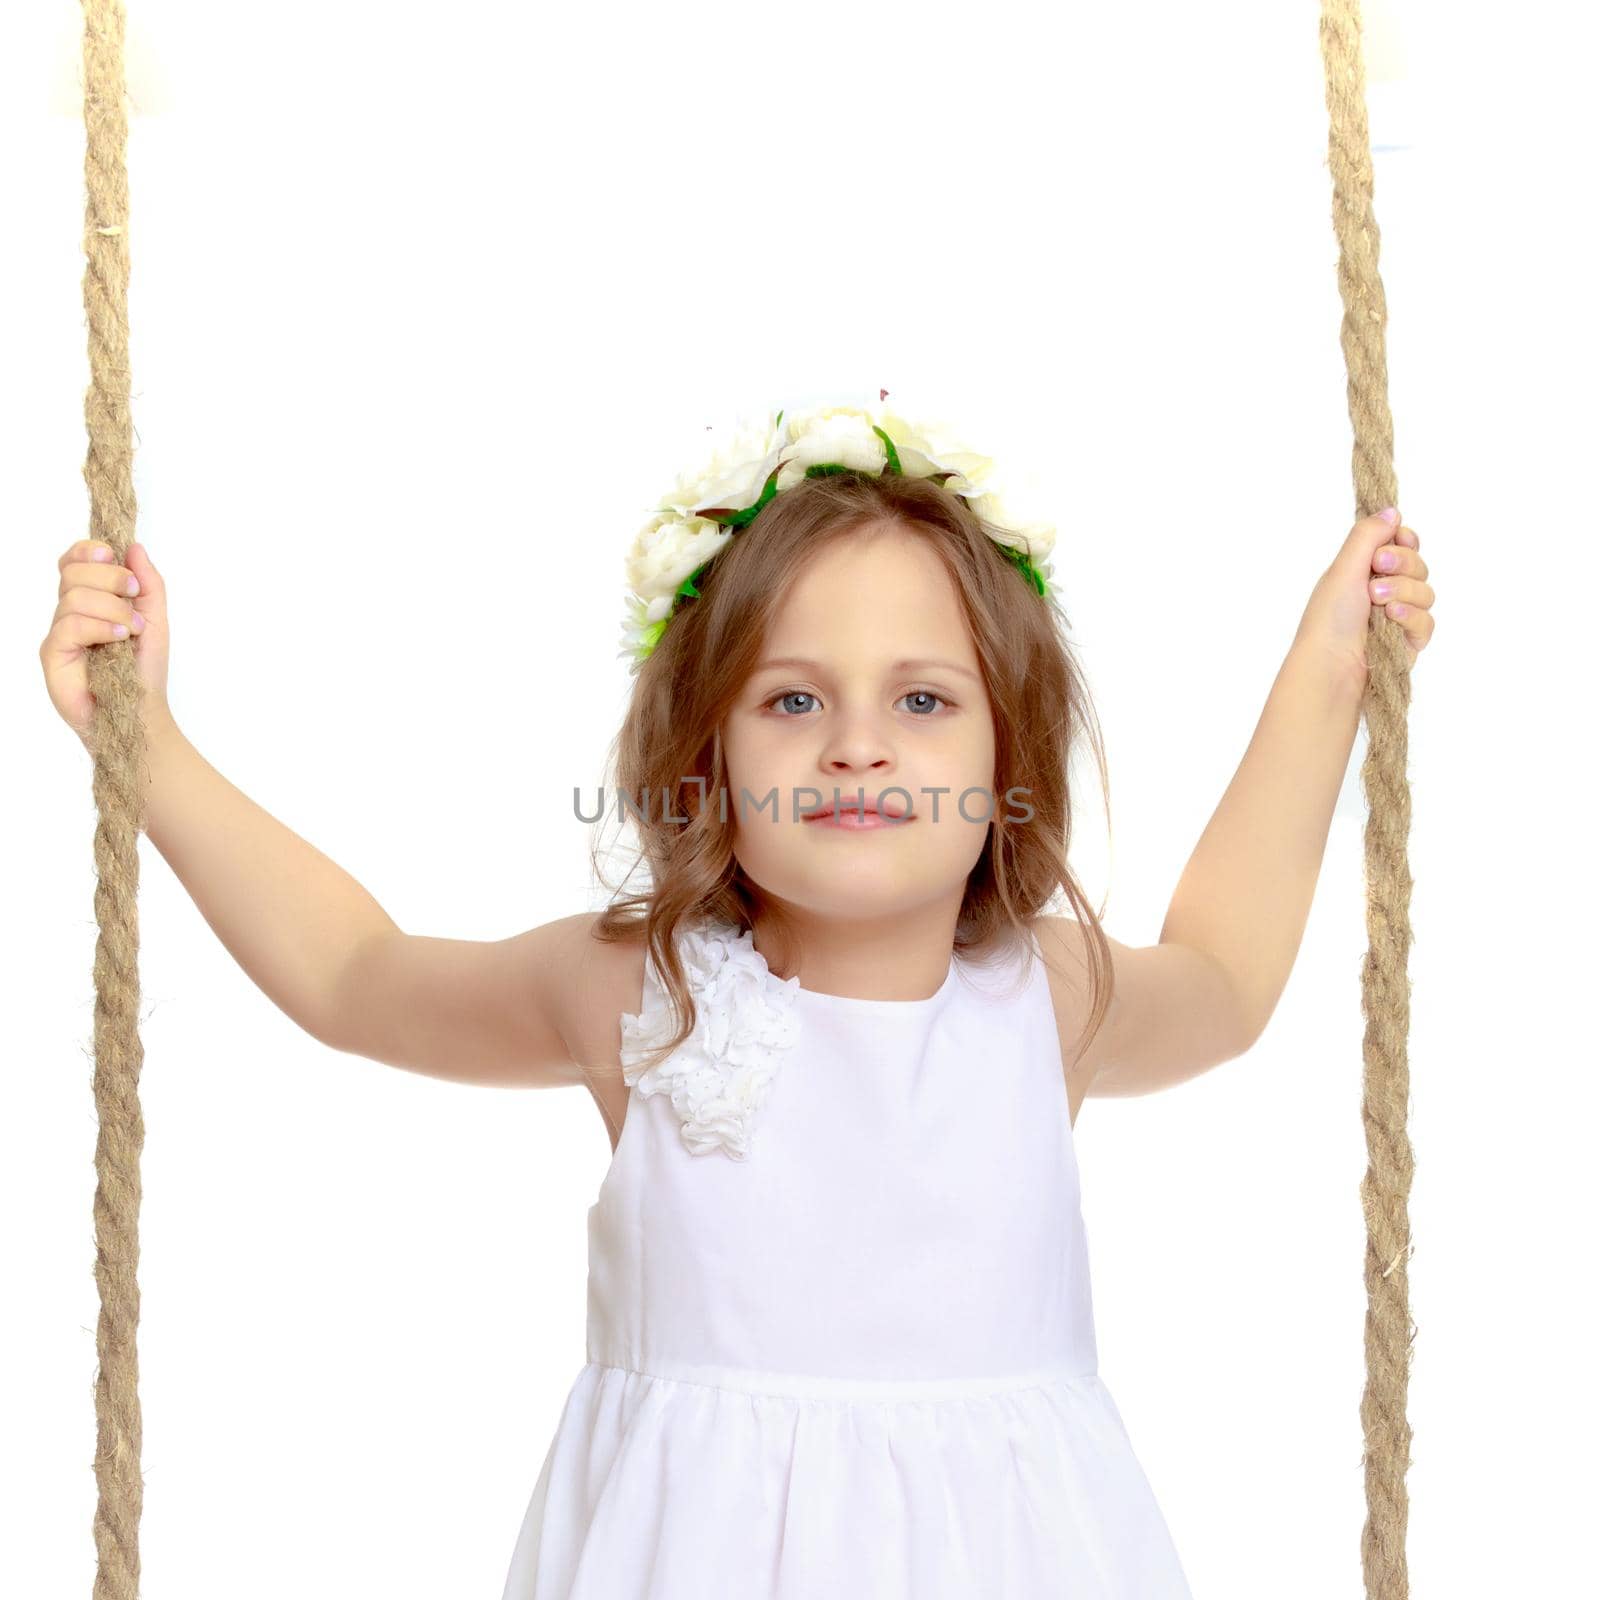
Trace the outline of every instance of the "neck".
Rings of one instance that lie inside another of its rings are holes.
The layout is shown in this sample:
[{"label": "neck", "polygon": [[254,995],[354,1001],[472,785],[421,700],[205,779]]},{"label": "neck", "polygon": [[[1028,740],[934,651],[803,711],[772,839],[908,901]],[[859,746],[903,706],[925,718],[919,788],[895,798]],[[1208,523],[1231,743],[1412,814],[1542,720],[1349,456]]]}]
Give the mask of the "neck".
[{"label": "neck", "polygon": [[782,979],[799,975],[800,987],[842,997],[870,1000],[917,1000],[934,996],[949,975],[960,903],[959,895],[952,901],[938,901],[880,916],[833,916],[787,905],[758,913],[753,925],[753,944],[774,974]]}]

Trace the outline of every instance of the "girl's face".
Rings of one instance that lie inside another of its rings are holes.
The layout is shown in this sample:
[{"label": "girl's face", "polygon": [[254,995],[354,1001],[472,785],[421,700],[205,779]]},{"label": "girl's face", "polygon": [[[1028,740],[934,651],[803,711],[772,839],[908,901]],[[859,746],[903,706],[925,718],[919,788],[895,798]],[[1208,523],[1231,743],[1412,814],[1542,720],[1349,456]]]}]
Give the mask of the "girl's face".
[{"label": "girl's face", "polygon": [[[993,794],[995,746],[991,711],[977,657],[948,572],[922,540],[893,524],[878,524],[826,546],[794,583],[780,608],[758,663],[722,728],[734,852],[745,872],[766,892],[814,916],[860,921],[960,903],[967,876],[984,849],[991,816],[1003,800]],[[886,816],[906,818],[865,830],[805,820],[806,813],[832,804],[837,787],[841,812],[860,792]]]}]

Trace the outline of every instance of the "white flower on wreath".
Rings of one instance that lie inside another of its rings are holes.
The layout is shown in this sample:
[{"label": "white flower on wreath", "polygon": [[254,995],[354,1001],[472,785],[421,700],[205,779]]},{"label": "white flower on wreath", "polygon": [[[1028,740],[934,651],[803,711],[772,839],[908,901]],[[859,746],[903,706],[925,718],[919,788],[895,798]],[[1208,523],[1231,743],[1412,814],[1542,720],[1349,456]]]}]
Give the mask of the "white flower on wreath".
[{"label": "white flower on wreath", "polygon": [[1056,530],[1046,522],[1016,519],[994,483],[992,459],[966,450],[936,427],[921,426],[888,409],[835,405],[789,414],[769,413],[755,423],[742,423],[700,474],[681,473],[673,490],[666,495],[636,536],[626,560],[627,599],[622,654],[641,663],[663,631],[683,582],[723,549],[739,532],[702,513],[743,511],[756,504],[775,470],[777,494],[800,483],[812,466],[837,465],[870,474],[881,474],[888,464],[888,451],[875,426],[892,439],[902,472],[917,477],[944,475],[945,488],[964,498],[986,524],[995,543],[1022,552],[1048,584]]}]

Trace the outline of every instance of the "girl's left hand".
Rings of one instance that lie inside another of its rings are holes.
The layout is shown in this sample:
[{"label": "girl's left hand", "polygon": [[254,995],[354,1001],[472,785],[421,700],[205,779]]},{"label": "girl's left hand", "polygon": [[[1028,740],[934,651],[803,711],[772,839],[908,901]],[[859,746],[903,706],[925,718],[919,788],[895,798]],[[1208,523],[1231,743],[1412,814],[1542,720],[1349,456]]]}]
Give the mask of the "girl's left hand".
[{"label": "girl's left hand", "polygon": [[1411,666],[1433,635],[1434,621],[1431,611],[1435,596],[1415,531],[1401,525],[1398,513],[1394,524],[1378,515],[1359,520],[1310,598],[1295,641],[1328,651],[1336,661],[1348,661],[1364,682],[1368,668],[1366,646],[1372,606],[1379,605],[1402,628]]}]

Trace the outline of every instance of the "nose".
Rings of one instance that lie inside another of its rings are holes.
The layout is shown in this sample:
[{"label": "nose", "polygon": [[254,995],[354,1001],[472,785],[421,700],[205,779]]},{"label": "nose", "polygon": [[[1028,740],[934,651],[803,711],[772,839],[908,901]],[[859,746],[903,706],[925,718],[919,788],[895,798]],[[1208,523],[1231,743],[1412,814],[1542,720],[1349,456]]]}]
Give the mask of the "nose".
[{"label": "nose", "polygon": [[894,761],[887,756],[855,761],[837,755],[823,763],[823,775],[818,784],[826,801],[831,802],[836,789],[842,799],[850,799],[860,793],[866,802],[892,818],[903,815],[910,809],[905,793],[883,792],[896,783]]},{"label": "nose", "polygon": [[868,788],[869,792],[889,781],[895,769],[894,762],[887,755],[864,759],[833,756],[821,763],[826,784],[836,786],[847,792],[860,785]]},{"label": "nose", "polygon": [[830,775],[848,776],[858,772],[864,776],[873,776],[894,769],[893,749],[881,723],[873,716],[858,716],[842,719],[836,726],[823,754],[821,765]]}]

